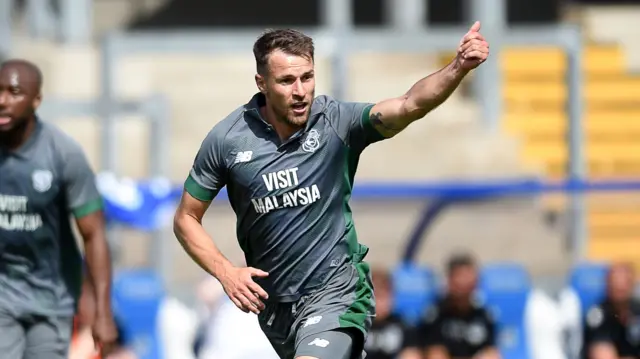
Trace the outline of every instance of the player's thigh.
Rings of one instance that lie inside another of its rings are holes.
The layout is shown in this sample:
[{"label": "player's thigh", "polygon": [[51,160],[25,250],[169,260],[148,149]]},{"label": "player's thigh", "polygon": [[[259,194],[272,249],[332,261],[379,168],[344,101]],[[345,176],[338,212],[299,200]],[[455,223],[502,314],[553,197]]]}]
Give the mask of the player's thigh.
[{"label": "player's thigh", "polygon": [[24,359],[37,359],[41,358],[62,359],[67,358],[72,331],[72,318],[66,317],[55,318],[41,317],[37,317],[32,320],[26,330],[26,345]]},{"label": "player's thigh", "polygon": [[308,337],[302,340],[297,347],[295,355],[296,359],[353,359],[354,341],[353,335],[349,330],[337,329],[319,333]]},{"label": "player's thigh", "polygon": [[24,352],[26,339],[24,329],[20,322],[8,313],[0,310],[0,359],[12,359],[21,358]]},{"label": "player's thigh", "polygon": [[293,343],[289,336],[289,333],[293,324],[294,320],[291,314],[290,305],[272,304],[266,307],[258,316],[258,321],[262,331],[276,353],[281,358],[290,358],[294,352]]}]

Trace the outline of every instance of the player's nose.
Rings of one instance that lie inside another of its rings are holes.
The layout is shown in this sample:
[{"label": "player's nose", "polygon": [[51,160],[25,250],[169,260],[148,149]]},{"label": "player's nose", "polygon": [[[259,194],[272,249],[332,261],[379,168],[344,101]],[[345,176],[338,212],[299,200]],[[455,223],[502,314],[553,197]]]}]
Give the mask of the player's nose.
[{"label": "player's nose", "polygon": [[297,96],[304,96],[305,94],[305,90],[302,81],[299,79],[297,79],[295,83],[293,85],[293,94]]},{"label": "player's nose", "polygon": [[3,107],[7,104],[7,96],[8,98],[6,91],[0,91],[0,106]]}]

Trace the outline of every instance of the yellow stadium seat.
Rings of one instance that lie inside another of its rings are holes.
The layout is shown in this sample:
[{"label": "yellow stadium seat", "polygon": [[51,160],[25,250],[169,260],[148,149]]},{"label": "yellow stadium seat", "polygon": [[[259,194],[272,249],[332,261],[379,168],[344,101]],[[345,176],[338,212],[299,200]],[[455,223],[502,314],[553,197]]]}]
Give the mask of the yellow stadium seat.
[{"label": "yellow stadium seat", "polygon": [[[513,81],[505,83],[502,89],[504,98],[506,102],[521,104],[534,103],[558,103],[565,104],[568,98],[568,88],[564,82],[558,81]],[[623,103],[640,105],[640,77],[629,77],[621,77],[603,78],[595,80],[586,81],[583,92],[586,102],[608,103]]]},{"label": "yellow stadium seat", "polygon": [[[609,161],[590,160],[587,164],[587,170],[588,176],[592,179],[607,179],[630,178],[636,178],[640,176],[640,161],[621,160]],[[568,174],[568,161],[556,160],[540,161],[529,159],[525,163],[544,163],[546,177],[550,179],[559,179],[566,178]]]},{"label": "yellow stadium seat", "polygon": [[[525,162],[543,164],[547,177],[559,179],[567,177],[568,151],[567,131],[569,126],[566,104],[569,94],[565,78],[568,65],[566,56],[561,49],[552,47],[508,47],[499,54],[502,71],[504,110],[503,127],[506,132],[521,140],[521,157]],[[585,108],[582,123],[586,144],[585,153],[589,178],[640,177],[640,77],[627,74],[625,54],[620,46],[586,46],[582,58],[583,68]],[[588,217],[587,221],[590,240],[587,251],[589,259],[609,261],[630,260],[640,271],[640,193],[587,194]],[[545,195],[541,202],[547,209],[565,210],[569,195]],[[621,203],[631,207],[620,209]]]},{"label": "yellow stadium seat", "polygon": [[[640,201],[640,193],[636,192],[597,192],[587,193],[585,198],[589,217],[595,213],[606,212],[614,212],[618,213],[622,211],[634,211]],[[542,198],[546,200],[548,199],[557,205],[556,209],[565,208],[570,196],[566,194],[550,194]]]},{"label": "yellow stadium seat", "polygon": [[605,229],[615,227],[633,228],[639,230],[638,235],[640,232],[640,209],[636,210],[619,211],[591,211],[588,215],[588,221],[590,229]]},{"label": "yellow stadium seat", "polygon": [[615,237],[601,237],[589,241],[588,250],[588,257],[593,260],[616,261],[616,260],[627,261],[640,262],[640,240],[637,235],[631,235],[628,237],[623,237],[619,238]]},{"label": "yellow stadium seat", "polygon": [[[606,161],[621,160],[627,160],[640,161],[640,143],[627,143],[611,142],[609,143],[590,144],[586,146],[586,156],[588,160]],[[553,142],[543,143],[532,143],[521,147],[522,158],[545,160],[553,159],[558,160],[566,160],[568,157],[568,149],[566,143]]]},{"label": "yellow stadium seat", "polygon": [[[568,68],[568,64],[566,56],[562,49],[554,47],[509,47],[504,49],[500,55],[500,62],[506,78],[528,77],[535,75],[552,78],[563,78]],[[624,73],[626,66],[626,59],[622,48],[615,46],[587,46],[582,57],[584,71],[590,74],[620,74]]]},{"label": "yellow stadium seat", "polygon": [[[564,141],[564,136],[568,128],[569,122],[568,115],[564,112],[553,111],[549,112],[538,112],[528,111],[526,112],[507,112],[503,120],[503,128],[512,134],[521,136],[525,138],[532,134],[541,134],[552,137],[561,136],[558,140]],[[585,135],[592,136],[607,134],[614,134],[627,135],[640,132],[640,108],[636,109],[621,109],[609,111],[591,111],[584,113],[583,122]]]},{"label": "yellow stadium seat", "polygon": [[[640,142],[634,141],[609,141],[607,142],[594,142],[587,144],[586,151],[587,170],[589,175],[594,178],[607,178],[640,176]],[[539,163],[544,165],[546,169],[546,175],[551,178],[561,178],[566,177],[569,158],[568,148],[565,142],[561,141],[524,142],[521,148],[521,158],[527,163]]]}]

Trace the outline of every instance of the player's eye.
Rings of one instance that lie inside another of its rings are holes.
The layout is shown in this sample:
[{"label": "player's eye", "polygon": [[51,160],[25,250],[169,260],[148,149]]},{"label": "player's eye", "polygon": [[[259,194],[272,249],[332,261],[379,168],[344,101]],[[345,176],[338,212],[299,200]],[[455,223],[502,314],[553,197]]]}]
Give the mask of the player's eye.
[{"label": "player's eye", "polygon": [[284,78],[278,81],[279,83],[289,85],[294,83],[295,82],[295,78],[289,77],[285,78]]}]

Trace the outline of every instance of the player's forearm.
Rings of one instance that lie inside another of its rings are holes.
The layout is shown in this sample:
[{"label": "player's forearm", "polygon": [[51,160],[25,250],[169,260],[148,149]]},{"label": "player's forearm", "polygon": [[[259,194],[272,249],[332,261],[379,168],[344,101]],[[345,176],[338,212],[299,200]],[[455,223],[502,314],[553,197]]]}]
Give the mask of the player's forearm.
[{"label": "player's forearm", "polygon": [[93,284],[96,303],[97,314],[107,313],[111,310],[110,299],[110,288],[112,276],[111,262],[107,242],[102,229],[88,235],[85,239],[85,253],[88,270]]},{"label": "player's forearm", "polygon": [[472,359],[500,359],[501,357],[499,351],[495,348],[490,348],[483,350]]},{"label": "player's forearm", "polygon": [[452,61],[450,64],[438,71],[420,80],[412,86],[405,96],[405,113],[415,114],[411,120],[416,120],[425,116],[427,113],[436,108],[449,98],[451,94],[455,91],[468,72],[468,71],[461,69],[456,61]]},{"label": "player's forearm", "polygon": [[423,357],[421,352],[419,348],[406,348],[399,354],[398,359],[422,359]]},{"label": "player's forearm", "polygon": [[626,359],[619,357],[615,348],[612,344],[608,343],[597,343],[590,346],[589,351],[589,359]]},{"label": "player's forearm", "polygon": [[440,345],[436,346],[430,347],[425,350],[425,356],[424,354],[425,359],[451,359],[446,348],[443,346]]},{"label": "player's forearm", "polygon": [[174,232],[178,240],[189,256],[204,270],[219,280],[229,268],[233,267],[233,264],[224,256],[204,229],[199,221],[187,214],[177,213],[174,219]]}]

